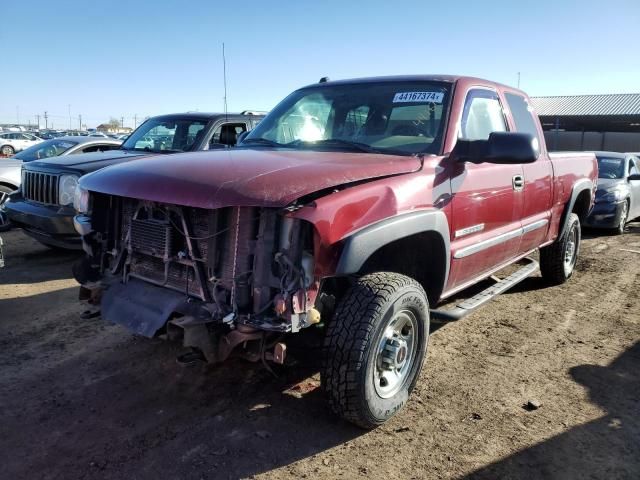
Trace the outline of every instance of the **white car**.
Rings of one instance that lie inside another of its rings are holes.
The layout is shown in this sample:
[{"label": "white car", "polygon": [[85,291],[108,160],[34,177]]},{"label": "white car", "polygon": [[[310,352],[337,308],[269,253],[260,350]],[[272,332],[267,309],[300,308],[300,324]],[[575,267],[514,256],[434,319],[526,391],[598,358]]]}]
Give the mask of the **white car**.
[{"label": "white car", "polygon": [[44,140],[32,134],[23,132],[4,132],[0,134],[0,153],[4,155],[13,155],[13,154],[43,141]]}]

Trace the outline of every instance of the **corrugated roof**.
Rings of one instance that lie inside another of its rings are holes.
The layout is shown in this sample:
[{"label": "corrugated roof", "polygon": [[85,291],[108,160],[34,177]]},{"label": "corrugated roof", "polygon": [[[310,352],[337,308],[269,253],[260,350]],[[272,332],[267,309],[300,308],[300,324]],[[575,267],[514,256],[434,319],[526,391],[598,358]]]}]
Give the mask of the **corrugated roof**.
[{"label": "corrugated roof", "polygon": [[634,94],[616,94],[594,95],[556,96],[534,97],[531,98],[536,113],[540,116],[618,116],[640,115],[640,93]]}]

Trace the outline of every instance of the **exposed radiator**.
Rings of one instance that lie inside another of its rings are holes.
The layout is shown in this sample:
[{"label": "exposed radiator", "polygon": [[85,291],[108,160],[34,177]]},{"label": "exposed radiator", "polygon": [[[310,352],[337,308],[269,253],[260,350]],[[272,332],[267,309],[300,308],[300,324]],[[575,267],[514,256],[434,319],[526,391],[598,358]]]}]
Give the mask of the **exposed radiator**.
[{"label": "exposed radiator", "polygon": [[[194,267],[185,263],[190,260],[188,256],[188,243],[183,235],[184,229],[178,210],[174,208],[170,218],[163,216],[166,206],[158,205],[154,215],[143,209],[134,219],[139,202],[131,199],[122,199],[121,242],[129,235],[128,246],[132,249],[128,272],[136,277],[202,298]],[[196,208],[185,209],[195,258],[203,271],[209,293],[213,294],[214,286],[222,287],[235,297],[238,281],[242,290],[250,273],[257,229],[259,209],[248,207],[234,207],[210,211]]]}]

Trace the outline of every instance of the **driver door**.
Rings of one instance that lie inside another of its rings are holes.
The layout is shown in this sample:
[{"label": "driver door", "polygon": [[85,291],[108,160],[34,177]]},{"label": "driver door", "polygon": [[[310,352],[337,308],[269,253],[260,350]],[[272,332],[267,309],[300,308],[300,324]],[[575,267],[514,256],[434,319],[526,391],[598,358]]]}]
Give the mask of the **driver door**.
[{"label": "driver door", "polygon": [[[466,162],[454,165],[450,188],[453,195],[451,237],[452,258],[449,289],[460,289],[487,272],[508,261],[518,253],[521,237],[521,217],[523,205],[523,193],[520,184],[523,178],[523,167],[519,164],[508,165],[485,163],[474,164]],[[498,93],[488,88],[474,88],[467,93],[460,123],[459,138],[470,140],[486,140],[492,132],[508,130],[507,125]]]}]

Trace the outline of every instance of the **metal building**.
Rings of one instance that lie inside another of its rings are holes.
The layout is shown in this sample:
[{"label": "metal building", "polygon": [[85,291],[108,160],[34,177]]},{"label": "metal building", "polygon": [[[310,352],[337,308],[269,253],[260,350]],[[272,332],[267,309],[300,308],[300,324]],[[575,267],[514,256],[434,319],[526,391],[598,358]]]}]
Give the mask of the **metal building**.
[{"label": "metal building", "polygon": [[532,97],[533,108],[539,116],[545,131],[545,136],[549,150],[600,150],[624,152],[640,152],[640,93],[632,94],[587,95]]}]

